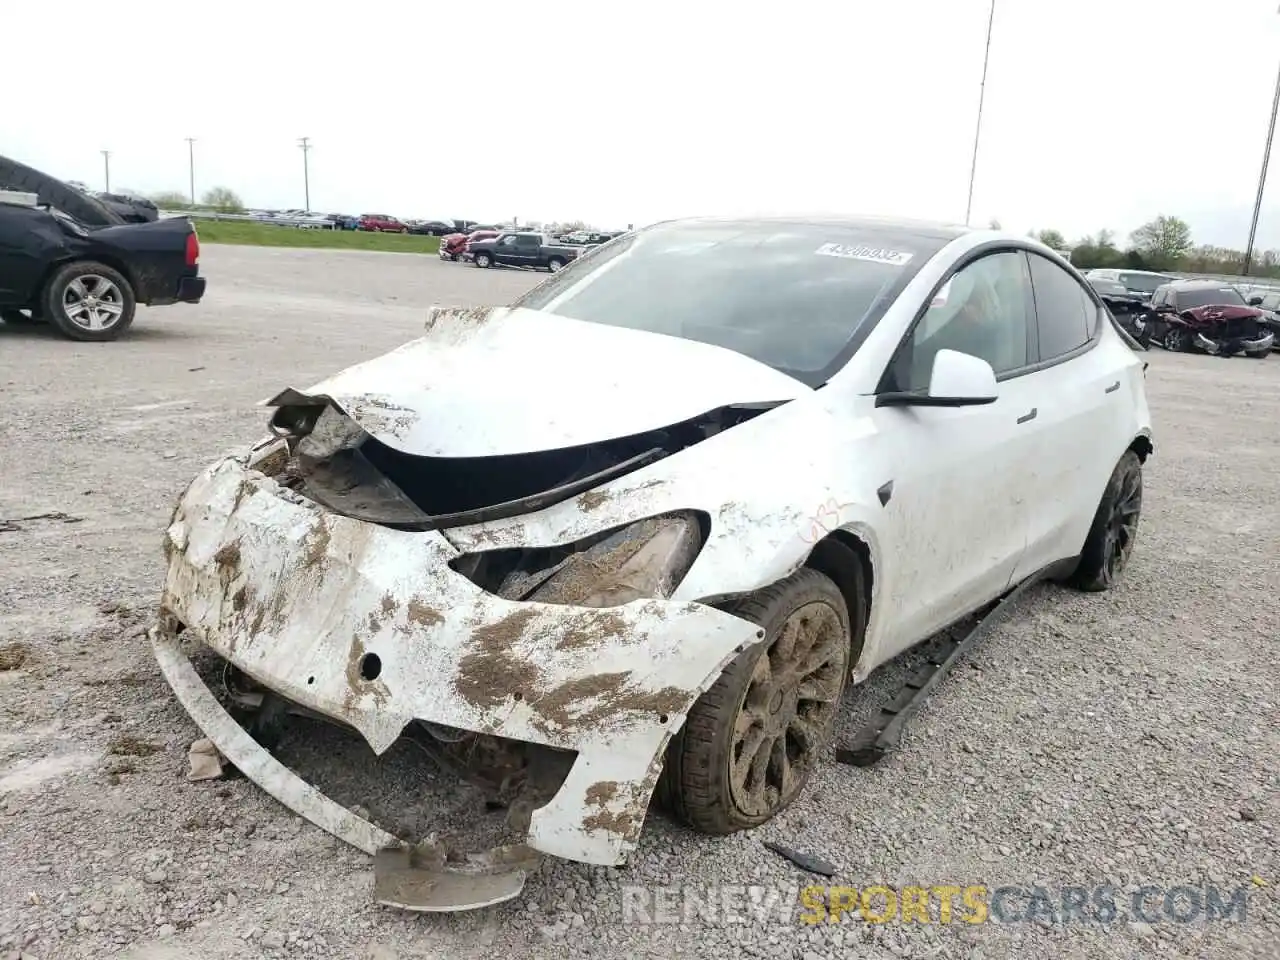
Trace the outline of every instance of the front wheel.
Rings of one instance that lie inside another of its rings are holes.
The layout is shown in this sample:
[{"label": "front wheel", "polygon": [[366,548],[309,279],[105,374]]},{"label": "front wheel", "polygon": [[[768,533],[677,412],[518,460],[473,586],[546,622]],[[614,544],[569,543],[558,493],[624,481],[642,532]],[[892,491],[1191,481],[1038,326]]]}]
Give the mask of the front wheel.
[{"label": "front wheel", "polygon": [[1084,591],[1097,592],[1108,590],[1117,583],[1131,556],[1141,514],[1143,493],[1142,464],[1136,453],[1131,450],[1125,453],[1116,466],[1101,499],[1085,543],[1078,566],[1069,579],[1070,584]]},{"label": "front wheel", "polygon": [[460,259],[460,255],[456,253],[451,255],[451,260],[454,262],[458,262]]},{"label": "front wheel", "polygon": [[548,261],[548,268],[551,273],[558,273],[563,268],[564,264],[562,260],[555,258]]},{"label": "front wheel", "polygon": [[713,686],[695,702],[681,731],[669,746],[659,790],[680,820],[703,833],[723,835],[763,824],[789,805],[800,795],[832,734],[849,670],[852,645],[849,610],[839,589],[825,574],[805,567],[787,579],[734,603],[727,611],[759,625],[765,638],[729,664]]},{"label": "front wheel", "polygon": [[64,266],[56,272],[47,285],[44,296],[44,315],[68,338],[81,341],[108,341],[118,338],[132,323],[136,308],[136,299],[131,286],[122,274],[100,262],[81,261]]},{"label": "front wheel", "polygon": [[1170,326],[1165,332],[1161,341],[1166,350],[1173,352],[1184,352],[1189,348],[1190,339],[1186,330],[1180,327]]},{"label": "front wheel", "polygon": [[474,259],[475,266],[481,268],[489,268],[492,264],[491,258],[486,254],[477,254]]}]

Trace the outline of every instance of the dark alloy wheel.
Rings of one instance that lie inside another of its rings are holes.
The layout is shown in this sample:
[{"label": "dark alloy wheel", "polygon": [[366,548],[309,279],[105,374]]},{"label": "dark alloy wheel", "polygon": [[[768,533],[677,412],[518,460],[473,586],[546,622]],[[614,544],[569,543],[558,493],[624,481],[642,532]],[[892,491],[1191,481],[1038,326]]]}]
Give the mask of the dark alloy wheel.
[{"label": "dark alloy wheel", "polygon": [[[806,567],[785,580],[736,602],[728,611],[762,626],[764,641],[742,653],[694,705],[682,730],[669,747],[659,792],[683,822],[704,833],[725,834],[760,825],[775,816],[799,796],[825,750],[833,729],[850,668],[851,651],[859,644],[851,639],[850,617],[843,595],[829,577]],[[859,641],[864,625],[852,625]]]},{"label": "dark alloy wheel", "polygon": [[1098,508],[1076,571],[1072,574],[1071,583],[1080,589],[1093,592],[1107,591],[1118,582],[1132,554],[1142,509],[1143,490],[1141,461],[1131,449],[1125,453],[1114,470]]}]

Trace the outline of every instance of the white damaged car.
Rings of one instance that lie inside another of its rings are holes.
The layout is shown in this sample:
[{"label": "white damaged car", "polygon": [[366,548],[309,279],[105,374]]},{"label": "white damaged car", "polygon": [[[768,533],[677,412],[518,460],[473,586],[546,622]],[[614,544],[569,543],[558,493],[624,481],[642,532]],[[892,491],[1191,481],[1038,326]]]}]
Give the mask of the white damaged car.
[{"label": "white damaged car", "polygon": [[[422,338],[308,388],[279,393],[266,440],[203,471],[182,495],[166,532],[167,575],[153,647],[167,681],[219,753],[283,804],[377,858],[377,900],[424,911],[474,908],[516,896],[540,853],[595,864],[621,864],[636,845],[654,789],[689,826],[718,835],[763,824],[795,799],[827,749],[842,694],[879,665],[1029,580],[1049,575],[1091,591],[1114,585],[1131,554],[1142,507],[1142,463],[1153,452],[1142,362],[1083,277],[1043,244],[1000,232],[874,220],[759,219],[667,221],[601,245],[506,308],[433,310]],[[355,730],[377,755],[407,735],[491,790],[509,814],[513,843],[471,855],[401,840],[324,796],[271,755],[266,720],[290,711],[315,714]],[[224,683],[216,695],[197,668],[213,659]],[[225,707],[254,712],[247,729]]]}]

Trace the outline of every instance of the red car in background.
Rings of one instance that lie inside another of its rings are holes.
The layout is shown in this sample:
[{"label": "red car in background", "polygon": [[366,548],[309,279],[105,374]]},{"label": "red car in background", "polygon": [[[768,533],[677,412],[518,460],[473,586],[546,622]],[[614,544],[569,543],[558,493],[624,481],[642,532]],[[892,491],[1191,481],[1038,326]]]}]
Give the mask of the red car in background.
[{"label": "red car in background", "polygon": [[449,234],[441,238],[439,253],[440,259],[445,260],[458,261],[462,258],[470,242],[494,238],[498,236],[500,231],[488,228],[475,230],[468,234],[457,233]]},{"label": "red car in background", "polygon": [[406,234],[410,232],[409,226],[395,217],[379,214],[364,214],[359,219],[357,230],[376,232],[390,232]]}]

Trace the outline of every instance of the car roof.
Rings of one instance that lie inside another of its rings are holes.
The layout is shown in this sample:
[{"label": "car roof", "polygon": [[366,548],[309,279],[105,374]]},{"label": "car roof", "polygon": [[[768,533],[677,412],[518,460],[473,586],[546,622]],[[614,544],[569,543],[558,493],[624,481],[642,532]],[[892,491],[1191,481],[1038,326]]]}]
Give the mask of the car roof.
[{"label": "car roof", "polygon": [[1223,280],[1193,279],[1176,279],[1169,282],[1166,286],[1173,287],[1180,290],[1234,288],[1234,284],[1229,281]]},{"label": "car roof", "polygon": [[874,229],[912,233],[934,239],[948,241],[976,232],[981,232],[986,229],[935,221],[890,217],[827,215],[774,215],[770,216],[727,216],[678,218],[661,222],[688,224],[704,223],[709,224],[720,223],[800,225]]}]

